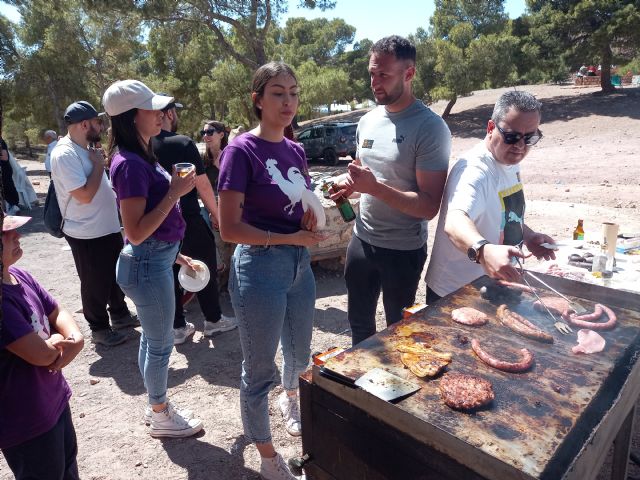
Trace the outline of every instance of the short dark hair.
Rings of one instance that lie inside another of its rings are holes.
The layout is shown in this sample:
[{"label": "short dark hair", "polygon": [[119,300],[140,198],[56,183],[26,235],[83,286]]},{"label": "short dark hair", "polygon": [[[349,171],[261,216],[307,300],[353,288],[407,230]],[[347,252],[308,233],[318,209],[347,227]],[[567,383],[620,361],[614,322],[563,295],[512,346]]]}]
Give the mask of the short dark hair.
[{"label": "short dark hair", "polygon": [[416,60],[416,47],[406,38],[396,35],[391,35],[393,36],[384,37],[373,44],[369,51],[369,55],[376,53],[377,54],[390,54],[395,56],[399,60],[409,60],[415,64]]},{"label": "short dark hair", "polygon": [[513,108],[520,112],[541,112],[542,104],[536,99],[534,95],[526,91],[510,90],[501,95],[495,104],[491,119],[496,124],[503,121],[510,109]]},{"label": "short dark hair", "polygon": [[[254,74],[252,82],[252,93],[256,93],[258,98],[263,96],[265,88],[269,80],[283,74],[290,76],[297,82],[297,78],[292,68],[283,62],[270,62],[258,68]],[[255,99],[253,105],[254,113],[260,121],[261,119],[262,112],[256,105]]]},{"label": "short dark hair", "polygon": [[151,145],[151,139],[145,150],[134,121],[138,109],[134,108],[117,115],[110,117],[111,123],[108,144],[107,153],[110,165],[114,154],[121,150],[125,150],[134,153],[138,155],[151,164],[155,164],[156,160]]}]

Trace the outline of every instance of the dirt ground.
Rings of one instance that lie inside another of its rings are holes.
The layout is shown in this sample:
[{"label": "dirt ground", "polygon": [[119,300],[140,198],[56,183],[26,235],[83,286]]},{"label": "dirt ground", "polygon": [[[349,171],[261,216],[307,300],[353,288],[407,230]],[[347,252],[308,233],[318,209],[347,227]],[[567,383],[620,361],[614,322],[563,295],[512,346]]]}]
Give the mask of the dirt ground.
[{"label": "dirt ground", "polygon": [[[205,431],[191,439],[155,440],[149,437],[142,416],[147,397],[137,367],[138,329],[128,331],[128,342],[115,348],[96,347],[88,341],[82,353],[63,371],[74,392],[71,403],[79,447],[78,460],[82,479],[258,479],[259,455],[243,436],[239,410],[238,389],[242,356],[236,330],[208,338],[202,336],[202,317],[195,302],[188,305],[189,318],[198,329],[193,339],[175,349],[170,362],[169,395],[175,401],[194,410],[205,423]],[[536,94],[544,104],[542,129],[544,138],[521,164],[527,200],[527,224],[560,240],[569,237],[579,218],[585,219],[586,232],[597,230],[602,221],[619,222],[622,231],[640,231],[639,201],[640,197],[640,89],[627,87],[610,96],[593,95],[599,89],[542,85],[525,88]],[[80,309],[79,284],[71,254],[64,239],[56,239],[43,231],[41,206],[29,212],[35,219],[23,229],[24,256],[19,265],[27,269],[70,311]],[[346,291],[341,272],[316,266],[317,294],[312,351],[322,351],[331,346],[350,346],[350,334],[346,311]],[[495,100],[503,90],[478,91],[458,101],[448,122],[453,135],[453,156],[470,147],[482,137]],[[301,440],[287,435],[274,401],[281,389],[277,388],[270,394],[272,427],[276,448],[287,458],[301,454]],[[21,158],[42,202],[49,182],[40,157],[37,161]],[[0,480],[12,477],[4,463],[0,460]],[[222,299],[224,313],[233,314],[227,294]],[[380,304],[377,316],[379,330],[385,324]],[[85,333],[89,333],[83,315],[75,314]],[[421,281],[417,299],[423,300],[425,286]],[[439,103],[432,106],[439,114],[445,107]],[[339,168],[345,169],[348,159],[343,159]],[[434,220],[430,225],[430,233],[437,224]],[[605,478],[607,464],[599,477]],[[328,169],[319,164],[311,169]]]}]

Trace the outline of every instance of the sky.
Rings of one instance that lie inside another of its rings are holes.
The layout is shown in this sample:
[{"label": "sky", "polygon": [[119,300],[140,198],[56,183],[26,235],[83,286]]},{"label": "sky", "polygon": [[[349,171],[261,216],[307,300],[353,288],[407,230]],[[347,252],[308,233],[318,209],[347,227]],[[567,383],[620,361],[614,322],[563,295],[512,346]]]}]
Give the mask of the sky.
[{"label": "sky", "polygon": [[[366,38],[375,41],[385,36],[394,34],[405,36],[415,33],[419,26],[426,29],[429,25],[429,19],[432,15],[434,10],[433,0],[396,0],[392,3],[387,0],[336,0],[336,8],[323,12],[316,10],[300,9],[296,7],[297,0],[290,0],[289,14],[280,21],[283,25],[288,17],[297,17],[301,16],[309,19],[321,17],[331,18],[341,18],[356,28],[355,42]],[[505,10],[511,18],[517,18],[525,11],[525,0],[505,0]],[[0,0],[0,12],[11,20],[17,22],[19,18],[16,8],[8,5]],[[395,4],[398,8],[389,8]]]}]

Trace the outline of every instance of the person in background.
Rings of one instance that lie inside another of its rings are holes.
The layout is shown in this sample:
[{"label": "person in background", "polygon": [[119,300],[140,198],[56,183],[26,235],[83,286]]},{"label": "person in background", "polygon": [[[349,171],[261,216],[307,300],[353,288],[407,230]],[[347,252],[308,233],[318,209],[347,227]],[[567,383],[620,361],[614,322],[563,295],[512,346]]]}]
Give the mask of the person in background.
[{"label": "person in background", "polygon": [[116,264],[116,276],[118,283],[135,304],[142,327],[138,359],[139,367],[148,395],[149,406],[145,411],[145,416],[150,418],[150,435],[154,437],[185,437],[193,435],[202,429],[202,421],[193,417],[192,412],[180,409],[167,398],[168,365],[174,342],[173,326],[175,307],[173,265],[176,261],[193,269],[190,258],[179,254],[180,243],[184,235],[185,223],[180,212],[178,201],[182,196],[192,190],[195,184],[195,170],[182,177],[174,171],[172,176],[158,163],[152,149],[151,139],[161,133],[163,115],[162,110],[175,100],[171,97],[157,95],[141,82],[136,80],[122,80],[109,86],[103,96],[102,102],[111,120],[111,132],[108,149],[110,164],[110,175],[120,209],[126,241]]},{"label": "person in background", "polygon": [[60,209],[64,218],[63,233],[71,249],[80,281],[83,314],[91,330],[93,343],[108,346],[114,346],[125,342],[127,337],[119,330],[140,325],[137,316],[129,311],[124,294],[116,282],[115,267],[123,243],[115,196],[104,167],[105,163],[104,150],[95,146],[100,141],[104,126],[102,118],[91,104],[85,101],[80,101],[69,104],[63,116],[69,133],[59,140],[51,154],[52,179]]},{"label": "person in background", "polygon": [[48,130],[44,132],[43,137],[45,144],[47,144],[47,152],[45,156],[44,165],[45,169],[51,178],[51,153],[57,144],[57,140],[58,140],[56,132],[52,130]]},{"label": "person in background", "polygon": [[[218,192],[218,181],[220,162],[220,157],[232,134],[227,135],[224,123],[213,120],[206,120],[200,133],[205,144],[205,150],[202,156],[205,172],[217,198]],[[215,223],[211,221],[211,217],[206,215],[206,212],[201,211],[208,223],[214,235],[216,245],[217,263],[217,273],[221,281],[221,285],[225,286],[222,276],[227,267],[223,259],[224,245],[219,233],[219,226]]]},{"label": "person in background", "polygon": [[206,146],[202,159],[205,169],[206,174],[216,194],[218,193],[218,180],[220,165],[220,157],[224,149],[228,143],[228,138],[225,125],[221,122],[213,120],[206,120],[200,133]]},{"label": "person in background", "polygon": [[539,127],[541,116],[541,103],[531,94],[524,91],[510,91],[503,94],[496,103],[491,118],[488,122],[484,140],[460,156],[450,173],[447,182],[430,262],[426,273],[427,303],[431,303],[469,283],[485,273],[494,278],[517,282],[521,275],[512,262],[513,257],[525,258],[519,246],[524,244],[534,256],[547,259],[555,258],[553,250],[546,249],[541,244],[555,242],[549,236],[533,231],[524,223],[525,203],[524,191],[520,176],[520,163],[542,137]]},{"label": "person in background", "polygon": [[257,127],[237,138],[222,153],[219,183],[220,225],[223,241],[238,243],[232,258],[229,283],[231,299],[238,321],[243,358],[240,392],[241,412],[245,435],[255,444],[261,456],[260,474],[267,480],[280,479],[295,479],[281,455],[274,449],[269,422],[268,394],[276,377],[275,355],[280,342],[284,359],[281,378],[284,390],[278,399],[279,408],[285,419],[287,431],[292,435],[301,435],[297,389],[299,375],[308,367],[315,301],[315,283],[307,247],[317,244],[326,237],[315,231],[316,219],[311,208],[304,212],[302,198],[316,197],[311,190],[305,155],[301,146],[285,138],[284,131],[291,122],[298,106],[298,85],[294,72],[285,63],[273,62],[261,66],[254,74],[252,86],[252,100],[259,123]]},{"label": "person in background", "polygon": [[28,272],[15,266],[23,254],[17,229],[29,221],[30,217],[5,216],[3,225],[2,246],[3,279],[2,286],[2,303],[3,323],[0,332],[0,436],[0,448],[16,480],[47,479],[79,480],[77,461],[77,443],[69,402],[71,391],[61,371],[67,365],[79,354],[84,344],[83,337],[71,314],[58,306],[56,301]]},{"label": "person in background", "polygon": [[15,215],[20,211],[19,202],[19,195],[13,179],[13,169],[10,162],[8,147],[4,140],[0,135],[0,166],[2,181],[2,186],[4,195],[4,199],[8,205],[7,212],[10,215]]},{"label": "person in background", "polygon": [[355,192],[362,193],[353,235],[347,249],[345,268],[345,277],[348,294],[348,317],[352,331],[352,344],[356,344],[376,333],[375,317],[378,298],[382,290],[387,326],[397,322],[401,319],[403,308],[412,305],[426,258],[427,224],[438,212],[446,179],[451,146],[451,135],[445,122],[412,94],[411,84],[416,72],[416,48],[409,40],[396,36],[391,36],[379,40],[370,49],[369,70],[373,94],[379,106],[361,118],[357,131],[357,158],[348,167],[348,178],[331,197],[348,196]]},{"label": "person in background", "polygon": [[[190,163],[194,165],[196,174],[195,188],[180,198],[180,204],[182,215],[186,223],[186,229],[181,249],[184,255],[203,261],[211,272],[217,272],[216,246],[213,233],[201,215],[198,200],[199,195],[209,213],[209,217],[215,228],[218,228],[218,207],[212,187],[205,173],[201,158],[195,143],[189,137],[176,134],[178,127],[178,117],[177,108],[182,108],[181,104],[172,102],[163,109],[162,128],[160,134],[152,139],[152,148],[159,162],[165,170],[171,171],[176,163]],[[213,274],[205,287],[196,294],[205,319],[203,332],[206,337],[218,332],[224,332],[236,328],[235,318],[222,315],[220,308],[217,275]],[[186,321],[182,304],[183,291],[178,282],[179,267],[174,264],[174,287],[176,298],[176,304],[174,320],[174,344],[181,344],[196,331],[194,324]]]}]

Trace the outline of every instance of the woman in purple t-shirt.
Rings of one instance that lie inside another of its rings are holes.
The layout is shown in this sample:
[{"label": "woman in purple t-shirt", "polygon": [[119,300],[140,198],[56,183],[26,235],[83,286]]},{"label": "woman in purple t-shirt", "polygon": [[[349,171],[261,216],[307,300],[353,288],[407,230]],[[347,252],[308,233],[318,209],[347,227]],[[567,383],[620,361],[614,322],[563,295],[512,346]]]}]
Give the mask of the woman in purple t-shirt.
[{"label": "woman in purple t-shirt", "polygon": [[2,286],[2,302],[3,324],[0,330],[0,449],[17,480],[38,478],[79,479],[76,459],[77,449],[76,436],[69,405],[71,391],[60,370],[71,362],[83,348],[84,341],[81,333],[71,314],[60,308],[54,299],[28,272],[13,266],[22,256],[17,228],[30,220],[30,217],[5,216],[3,225],[2,246],[3,277]]},{"label": "woman in purple t-shirt", "polygon": [[110,176],[120,209],[126,240],[116,265],[116,279],[125,294],[133,300],[143,330],[140,340],[138,363],[148,395],[150,407],[146,413],[151,425],[150,434],[155,437],[184,437],[193,435],[202,429],[202,421],[190,417],[192,413],[177,408],[167,397],[168,362],[173,348],[173,325],[175,306],[173,267],[174,262],[190,265],[190,259],[177,253],[186,227],[177,203],[180,197],[193,189],[195,182],[195,168],[183,178],[175,173],[171,176],[160,166],[153,154],[150,139],[160,133],[164,107],[173,102],[174,98],[154,94],[144,83],[134,80],[124,80],[112,84],[104,94],[102,102],[111,119],[111,134],[109,140]]},{"label": "woman in purple t-shirt", "polygon": [[292,69],[283,63],[269,63],[259,68],[253,77],[252,96],[254,111],[260,122],[256,128],[232,141],[223,152],[218,186],[221,234],[224,241],[238,243],[233,256],[229,282],[229,289],[239,328],[243,359],[240,393],[241,411],[245,434],[257,447],[262,458],[260,474],[266,479],[295,478],[273,446],[269,423],[268,393],[276,377],[275,355],[280,341],[283,354],[282,382],[284,389],[278,400],[289,434],[300,435],[300,418],[297,393],[298,376],[308,367],[315,300],[315,283],[307,248],[326,238],[315,231],[316,219],[309,206],[318,201],[311,190],[305,155],[301,146],[284,137],[284,130],[291,122],[298,106],[298,84]]}]

